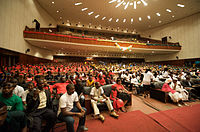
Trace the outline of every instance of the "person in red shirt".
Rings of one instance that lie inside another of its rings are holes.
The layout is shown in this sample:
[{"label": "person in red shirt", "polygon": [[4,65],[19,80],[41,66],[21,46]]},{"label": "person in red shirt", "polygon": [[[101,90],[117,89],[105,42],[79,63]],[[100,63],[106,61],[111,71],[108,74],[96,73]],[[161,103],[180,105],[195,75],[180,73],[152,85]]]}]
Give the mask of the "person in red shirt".
[{"label": "person in red shirt", "polygon": [[126,103],[130,100],[130,94],[133,94],[126,89],[124,87],[121,83],[121,80],[119,78],[116,80],[116,84],[113,85],[114,88],[115,86],[118,92],[117,95],[118,98],[123,100],[124,104],[125,107]]},{"label": "person in red shirt", "polygon": [[57,99],[59,99],[61,95],[65,93],[66,91],[66,87],[69,83],[66,82],[66,78],[65,77],[61,77],[60,80],[60,82],[58,83],[56,83],[52,86],[53,92],[56,96]]},{"label": "person in red shirt", "polygon": [[99,82],[101,86],[105,85],[106,83],[104,78],[100,75],[98,76],[100,77],[98,77],[96,82]]}]

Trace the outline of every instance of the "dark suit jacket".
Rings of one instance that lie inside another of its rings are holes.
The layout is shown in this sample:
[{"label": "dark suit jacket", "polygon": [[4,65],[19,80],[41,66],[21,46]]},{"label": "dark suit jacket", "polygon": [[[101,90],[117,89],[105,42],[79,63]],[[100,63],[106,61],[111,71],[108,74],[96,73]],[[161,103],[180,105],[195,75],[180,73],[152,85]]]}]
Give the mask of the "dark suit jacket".
[{"label": "dark suit jacket", "polygon": [[[33,91],[29,93],[28,94],[26,99],[27,105],[27,110],[26,111],[28,114],[33,113],[36,111],[40,103],[40,98],[39,97],[35,100],[33,99],[33,95],[34,91]],[[46,108],[51,109],[52,109],[52,104],[51,95],[49,91],[47,90],[45,90],[46,98],[47,96]]]}]

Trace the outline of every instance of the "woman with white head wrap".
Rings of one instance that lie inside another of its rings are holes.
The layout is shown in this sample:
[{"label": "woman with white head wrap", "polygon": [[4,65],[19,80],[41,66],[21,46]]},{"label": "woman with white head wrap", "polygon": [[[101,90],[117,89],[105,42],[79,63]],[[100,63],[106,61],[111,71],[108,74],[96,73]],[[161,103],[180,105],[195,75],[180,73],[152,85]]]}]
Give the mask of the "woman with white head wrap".
[{"label": "woman with white head wrap", "polygon": [[162,91],[169,92],[169,95],[173,102],[177,103],[178,106],[180,106],[182,105],[178,102],[182,102],[183,96],[178,92],[177,92],[174,90],[169,86],[172,81],[173,80],[169,78],[167,79],[166,80],[162,87]]},{"label": "woman with white head wrap", "polygon": [[170,87],[174,89],[174,90],[178,92],[183,96],[182,100],[185,101],[189,100],[188,99],[189,94],[187,90],[183,88],[183,87],[180,82],[179,80],[178,82],[178,79],[174,77],[173,80],[173,81],[170,85]]}]

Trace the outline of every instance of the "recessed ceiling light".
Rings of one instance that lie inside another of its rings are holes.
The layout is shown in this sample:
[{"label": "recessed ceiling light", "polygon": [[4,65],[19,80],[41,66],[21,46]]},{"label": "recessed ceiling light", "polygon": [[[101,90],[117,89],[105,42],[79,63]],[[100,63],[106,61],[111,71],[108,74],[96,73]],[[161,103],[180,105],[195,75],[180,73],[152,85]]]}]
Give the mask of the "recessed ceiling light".
[{"label": "recessed ceiling light", "polygon": [[161,19],[160,21],[159,19],[159,23],[162,23]]},{"label": "recessed ceiling light", "polygon": [[112,21],[112,18],[110,18],[109,21]]},{"label": "recessed ceiling light", "polygon": [[55,11],[58,13],[59,11],[60,10]]},{"label": "recessed ceiling light", "polygon": [[166,9],[167,12],[173,12],[169,9]]},{"label": "recessed ceiling light", "polygon": [[126,22],[126,19],[124,19],[123,22]]},{"label": "recessed ceiling light", "polygon": [[80,9],[83,11],[87,10],[89,8],[82,8],[84,9]]},{"label": "recessed ceiling light", "polygon": [[92,12],[88,13],[88,15],[90,15],[94,13],[95,12]]},{"label": "recessed ceiling light", "polygon": [[118,0],[112,0],[108,3],[113,3],[114,2]]},{"label": "recessed ceiling light", "polygon": [[62,19],[62,17],[59,18]]},{"label": "recessed ceiling light", "polygon": [[174,18],[176,16],[173,15],[172,17]]},{"label": "recessed ceiling light", "polygon": [[136,1],[134,1],[134,9],[136,9],[137,3],[136,5]]},{"label": "recessed ceiling light", "polygon": [[149,5],[143,0],[140,1],[145,5],[143,6],[145,6]]},{"label": "recessed ceiling light", "polygon": [[120,19],[116,19],[116,22],[120,21],[118,20]]},{"label": "recessed ceiling light", "polygon": [[120,6],[124,1],[122,1],[115,6],[116,8]]},{"label": "recessed ceiling light", "polygon": [[177,4],[178,7],[182,7],[183,9],[184,5],[182,4]]},{"label": "recessed ceiling light", "polygon": [[149,19],[151,19],[151,17],[149,16],[146,17]]},{"label": "recessed ceiling light", "polygon": [[157,16],[161,16],[160,13],[156,13]]},{"label": "recessed ceiling light", "polygon": [[56,2],[52,1],[52,5],[53,4]]},{"label": "recessed ceiling light", "polygon": [[103,17],[102,20],[106,19],[106,17]]},{"label": "recessed ceiling light", "polygon": [[129,5],[129,3],[128,1],[124,8],[126,10]]},{"label": "recessed ceiling light", "polygon": [[133,22],[133,18],[131,18],[131,22]]},{"label": "recessed ceiling light", "polygon": [[75,3],[75,5],[81,5],[82,3],[80,1],[79,3]]},{"label": "recessed ceiling light", "polygon": [[101,15],[96,15],[95,18],[97,18]]},{"label": "recessed ceiling light", "polygon": [[137,4],[141,4],[141,1],[137,1]]},{"label": "recessed ceiling light", "polygon": [[139,21],[142,21],[142,19],[143,18],[139,17]]}]

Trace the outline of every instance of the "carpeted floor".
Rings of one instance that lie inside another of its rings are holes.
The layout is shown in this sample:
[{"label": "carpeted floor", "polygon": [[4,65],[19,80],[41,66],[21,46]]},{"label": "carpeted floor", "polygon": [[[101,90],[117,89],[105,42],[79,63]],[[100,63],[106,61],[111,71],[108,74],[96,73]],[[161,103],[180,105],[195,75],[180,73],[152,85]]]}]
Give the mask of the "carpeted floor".
[{"label": "carpeted floor", "polygon": [[86,124],[89,129],[89,131],[87,132],[134,132],[165,132],[166,130],[166,129],[159,125],[145,114],[142,112],[138,110],[139,111],[135,111],[124,113],[120,113],[120,115],[118,119],[112,118],[114,117],[107,116],[104,122],[105,123],[103,123],[97,119],[88,120],[86,123]]},{"label": "carpeted floor", "polygon": [[149,114],[150,117],[158,122],[163,126],[167,128],[169,131],[174,132],[184,132],[189,131],[196,132],[200,132],[200,104],[195,104],[197,105],[192,105],[187,107],[183,107],[175,109],[163,111],[158,112],[151,114]]},{"label": "carpeted floor", "polygon": [[[86,126],[89,128],[89,132],[142,132],[162,132],[166,131],[175,132],[186,132],[190,131],[195,132],[200,132],[200,104],[196,104],[190,106],[172,109],[170,110],[162,111],[150,114],[146,114],[138,110],[125,113],[120,113],[119,119],[114,119],[116,118],[111,117],[106,114],[105,118],[106,118],[104,123],[103,124],[100,120],[96,119],[90,117],[86,122]],[[54,129],[55,132],[62,132],[66,131],[65,127],[65,123],[64,126],[60,127]],[[75,121],[75,128],[77,128],[78,118],[76,118]]]}]

